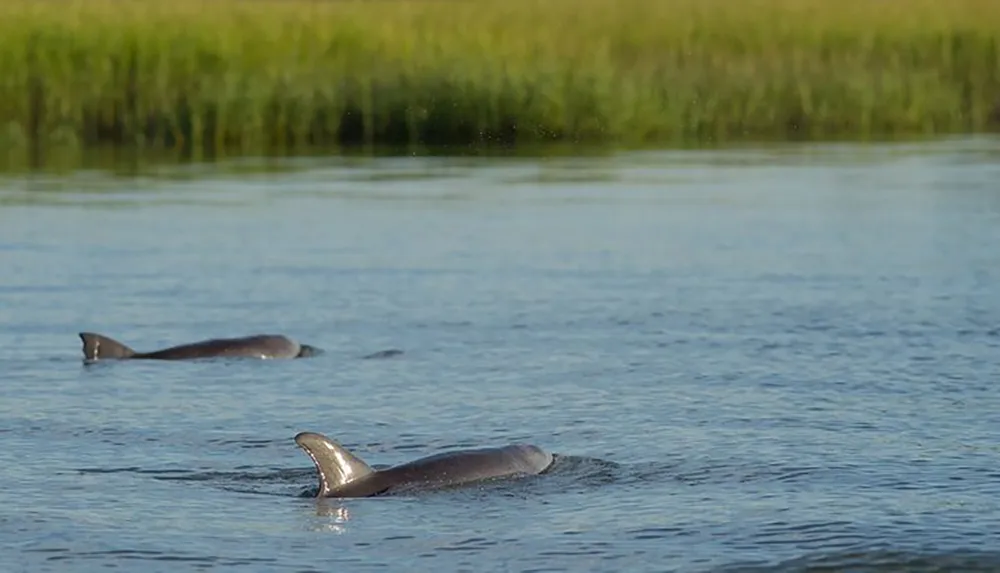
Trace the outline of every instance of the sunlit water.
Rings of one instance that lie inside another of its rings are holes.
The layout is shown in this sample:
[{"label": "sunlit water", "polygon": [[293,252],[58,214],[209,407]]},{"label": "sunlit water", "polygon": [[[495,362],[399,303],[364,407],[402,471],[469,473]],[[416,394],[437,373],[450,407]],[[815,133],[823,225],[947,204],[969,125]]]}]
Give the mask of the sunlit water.
[{"label": "sunlit water", "polygon": [[[10,176],[0,181],[0,567],[5,571],[181,571],[214,568],[254,571],[578,571],[897,570],[997,570],[1000,566],[1000,155],[996,139],[863,148],[832,145],[728,152],[654,152],[558,159],[295,159],[276,171],[245,172],[243,163],[173,168],[124,179],[88,171],[69,176]],[[531,442],[562,455],[547,475],[450,491],[354,500],[315,500],[316,471],[291,438],[301,430],[325,432],[374,465],[394,464],[454,448]],[[83,365],[78,331],[99,331],[144,351],[210,337],[282,332],[327,351],[319,357],[292,361],[111,362]],[[364,358],[388,348],[404,352],[389,359]]]}]

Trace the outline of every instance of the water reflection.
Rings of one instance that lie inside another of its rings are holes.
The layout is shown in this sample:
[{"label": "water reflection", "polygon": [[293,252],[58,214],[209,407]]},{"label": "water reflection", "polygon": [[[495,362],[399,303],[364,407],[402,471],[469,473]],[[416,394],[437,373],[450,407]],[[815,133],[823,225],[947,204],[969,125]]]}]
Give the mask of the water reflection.
[{"label": "water reflection", "polygon": [[311,530],[319,532],[329,532],[339,534],[346,533],[347,529],[346,524],[350,518],[350,514],[349,510],[335,499],[327,498],[316,498],[315,502],[316,506],[316,516],[324,519],[313,521]]}]

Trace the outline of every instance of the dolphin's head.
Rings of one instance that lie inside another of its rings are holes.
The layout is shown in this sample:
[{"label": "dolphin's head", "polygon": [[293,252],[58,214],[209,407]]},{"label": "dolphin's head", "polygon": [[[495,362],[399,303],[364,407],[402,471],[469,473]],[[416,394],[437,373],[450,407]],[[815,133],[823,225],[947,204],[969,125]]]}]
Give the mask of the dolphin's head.
[{"label": "dolphin's head", "polygon": [[510,449],[519,462],[526,473],[533,474],[542,473],[550,469],[554,461],[554,455],[537,446],[529,444],[515,444]]},{"label": "dolphin's head", "polygon": [[299,358],[316,356],[322,352],[319,348],[309,345],[304,344],[300,344],[299,352],[296,357]]}]

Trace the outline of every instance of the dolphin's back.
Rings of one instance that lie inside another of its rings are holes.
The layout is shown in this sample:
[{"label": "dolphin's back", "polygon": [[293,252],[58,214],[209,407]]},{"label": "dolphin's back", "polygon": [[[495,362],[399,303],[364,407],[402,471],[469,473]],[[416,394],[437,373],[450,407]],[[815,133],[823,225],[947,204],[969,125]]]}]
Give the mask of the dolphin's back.
[{"label": "dolphin's back", "polygon": [[477,449],[443,453],[427,457],[379,471],[373,477],[384,483],[388,490],[404,488],[410,486],[427,486],[444,487],[488,479],[518,475],[532,475],[541,473],[551,465],[553,458],[551,454],[533,445],[517,444],[503,447]]},{"label": "dolphin's back", "polygon": [[249,357],[272,358],[293,358],[298,357],[302,349],[298,343],[282,335],[256,335],[239,338],[214,339],[176,346],[152,352],[137,354],[135,358],[158,359],[170,360],[175,359],[193,359],[213,357]]},{"label": "dolphin's back", "polygon": [[101,334],[90,332],[83,332],[78,334],[83,342],[83,352],[85,360],[90,361],[102,359],[143,359],[180,360],[219,357],[276,358],[293,358],[313,356],[323,352],[318,348],[300,343],[284,335],[261,334],[235,338],[220,338],[179,345],[159,350],[147,352],[138,352],[124,344]]}]

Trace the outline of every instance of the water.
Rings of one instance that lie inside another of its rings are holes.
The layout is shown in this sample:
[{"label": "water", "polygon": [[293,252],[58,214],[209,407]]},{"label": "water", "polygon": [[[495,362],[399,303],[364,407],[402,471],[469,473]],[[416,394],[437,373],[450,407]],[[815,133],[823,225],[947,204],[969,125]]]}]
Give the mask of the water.
[{"label": "water", "polygon": [[[92,170],[65,175],[11,175],[0,182],[0,393],[0,564],[5,571],[201,570],[292,571],[442,570],[477,571],[997,570],[1000,566],[1000,149],[995,139],[862,147],[830,145],[727,151],[652,152],[556,159],[299,159],[261,170],[251,162],[166,168],[123,179]],[[452,491],[358,500],[315,500],[316,472],[291,438],[305,429],[332,435],[374,465],[392,464],[454,448],[530,441],[562,455],[548,475]],[[212,337],[278,331],[327,350],[321,357],[292,361],[117,362],[83,366],[77,331],[99,331],[143,350]],[[364,357],[389,348],[404,352],[384,360]]]}]

